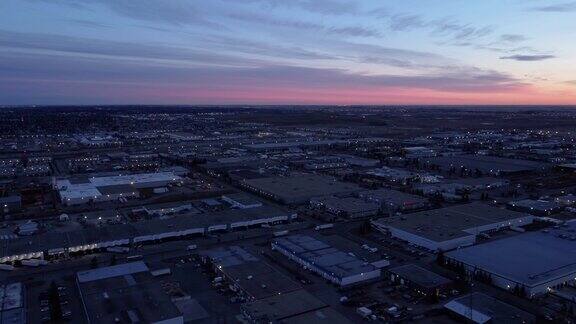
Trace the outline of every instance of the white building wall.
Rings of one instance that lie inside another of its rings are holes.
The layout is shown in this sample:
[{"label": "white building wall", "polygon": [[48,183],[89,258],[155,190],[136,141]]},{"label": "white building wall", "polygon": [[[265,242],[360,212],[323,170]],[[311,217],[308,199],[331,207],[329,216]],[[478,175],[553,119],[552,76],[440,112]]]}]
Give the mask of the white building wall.
[{"label": "white building wall", "polygon": [[377,278],[379,278],[381,274],[381,269],[376,269],[372,271],[342,278],[338,278],[327,273],[323,270],[310,263],[294,254],[290,251],[286,250],[280,246],[272,243],[272,249],[277,251],[284,255],[289,259],[295,262],[326,279],[340,286],[344,286],[365,281]]},{"label": "white building wall", "polygon": [[437,242],[396,228],[388,227],[388,231],[389,230],[393,237],[396,237],[400,239],[414,244],[428,249],[432,251],[437,251],[440,249],[444,251],[451,250],[463,246],[469,245],[475,243],[475,235],[470,235],[440,242]]},{"label": "white building wall", "polygon": [[[532,297],[544,294],[548,292],[550,287],[553,289],[556,286],[565,284],[565,283],[576,286],[576,272],[567,273],[567,274],[561,277],[545,282],[533,286],[529,286],[523,283],[512,280],[486,270],[487,269],[480,269],[468,264],[464,264],[467,273],[471,275],[475,269],[478,269],[486,272],[491,274],[492,280],[492,285],[499,287],[506,290],[513,290],[517,286],[524,287],[526,291],[527,297]],[[458,259],[454,259],[455,261],[459,261]]]}]

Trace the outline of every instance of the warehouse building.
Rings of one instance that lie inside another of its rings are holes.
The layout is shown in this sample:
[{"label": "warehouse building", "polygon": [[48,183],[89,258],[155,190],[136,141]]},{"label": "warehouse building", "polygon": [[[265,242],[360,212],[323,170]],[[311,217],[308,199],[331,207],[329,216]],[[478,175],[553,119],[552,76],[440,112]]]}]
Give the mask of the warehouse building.
[{"label": "warehouse building", "polygon": [[358,167],[375,167],[379,165],[380,164],[380,160],[376,159],[372,159],[366,158],[350,155],[340,155],[344,160],[347,163],[351,166]]},{"label": "warehouse building", "polygon": [[478,235],[508,228],[522,226],[532,223],[534,216],[491,206],[477,202],[463,205],[419,212],[411,214],[380,219],[372,221],[372,226],[376,229],[400,239],[433,251],[445,251],[474,244]]},{"label": "warehouse building", "polygon": [[465,178],[443,181],[439,183],[427,184],[419,184],[414,187],[415,189],[420,191],[425,195],[431,195],[439,193],[447,193],[451,195],[460,195],[464,193],[468,193],[478,191],[486,191],[509,186],[509,181],[504,179],[491,177],[481,177],[479,178]]},{"label": "warehouse building", "polygon": [[507,205],[510,209],[528,213],[533,215],[542,216],[547,216],[556,213],[560,212],[564,207],[560,202],[552,201],[540,200],[524,199],[524,200],[509,202]]},{"label": "warehouse building", "polygon": [[264,206],[256,208],[233,210],[227,210],[209,213],[186,215],[164,219],[157,219],[129,224],[123,224],[58,233],[51,232],[10,240],[0,240],[0,263],[12,263],[19,260],[36,259],[50,259],[66,257],[71,254],[88,253],[96,252],[109,247],[151,244],[172,240],[181,240],[193,236],[204,235],[212,232],[237,230],[260,226],[264,224],[272,225],[289,221],[296,218],[296,214],[291,214],[269,206]]},{"label": "warehouse building", "polygon": [[272,241],[272,249],[284,255],[293,261],[303,266],[304,268],[316,273],[331,282],[339,286],[346,286],[361,283],[380,278],[381,273],[381,269],[369,263],[360,260],[352,253],[346,253],[310,236],[300,235],[293,235],[285,237],[277,238]]},{"label": "warehouse building", "polygon": [[475,323],[481,324],[485,323],[504,324],[512,323],[517,324],[527,324],[536,322],[535,316],[529,313],[487,295],[476,292],[455,299],[445,304],[444,307],[455,315],[456,319],[461,319]]},{"label": "warehouse building", "polygon": [[311,294],[301,289],[295,291],[283,294],[280,294],[242,305],[241,310],[244,319],[251,323],[310,323],[345,324],[353,323],[347,319],[328,305]]},{"label": "warehouse building", "polygon": [[549,166],[545,163],[534,161],[504,158],[492,156],[478,155],[459,155],[455,156],[444,156],[423,158],[422,161],[427,164],[440,166],[442,170],[447,171],[454,167],[458,173],[463,168],[472,171],[479,170],[482,174],[499,175],[507,175],[527,173],[546,169]]},{"label": "warehouse building", "polygon": [[351,197],[340,198],[334,197],[324,197],[320,198],[312,198],[310,201],[310,205],[314,208],[325,211],[332,215],[340,217],[353,218],[351,219],[369,217],[377,215],[380,210],[380,204],[362,199]]},{"label": "warehouse building", "polygon": [[206,251],[202,251],[198,254],[202,257],[203,262],[211,264],[216,272],[231,289],[246,301],[251,301],[263,299],[291,292],[300,289],[300,286],[295,282],[270,266],[261,259],[240,246],[227,246]]},{"label": "warehouse building", "polygon": [[181,312],[164,291],[161,285],[157,282],[144,262],[140,261],[78,272],[76,277],[82,303],[88,323],[113,323],[117,322],[134,323],[142,323],[173,324],[184,323],[184,318]]},{"label": "warehouse building", "polygon": [[409,180],[417,178],[417,174],[404,170],[391,168],[384,166],[384,167],[368,171],[365,173],[369,176],[387,181],[393,183],[397,183],[406,184]]},{"label": "warehouse building", "polygon": [[311,198],[340,194],[349,194],[357,192],[362,189],[355,184],[340,182],[331,177],[311,174],[304,175],[297,175],[286,177],[275,177],[243,180],[241,184],[243,187],[264,197],[286,204],[301,204],[308,203]]},{"label": "warehouse building", "polygon": [[364,199],[378,203],[383,210],[394,211],[406,211],[420,209],[427,207],[428,203],[427,199],[418,196],[405,193],[400,191],[388,189],[378,189],[376,190],[372,190],[360,192],[359,196]]},{"label": "warehouse building", "polygon": [[148,205],[137,208],[132,209],[131,214],[135,216],[141,215],[146,216],[154,216],[159,217],[171,215],[175,214],[188,213],[201,213],[201,211],[194,207],[192,205],[190,201],[179,201],[173,202],[163,203]]},{"label": "warehouse building", "polygon": [[524,293],[527,297],[531,297],[548,292],[558,286],[576,284],[576,234],[576,222],[572,221],[558,228],[527,233],[449,252],[445,256],[446,261],[462,266],[469,276],[480,271],[491,276],[491,283],[501,288]]},{"label": "warehouse building", "polygon": [[120,175],[96,177],[90,177],[56,180],[56,186],[62,203],[66,205],[75,205],[93,202],[109,201],[121,198],[139,197],[139,190],[165,187],[170,184],[182,183],[183,179],[171,172],[158,172],[156,173],[149,173],[125,175]]},{"label": "warehouse building", "polygon": [[336,139],[332,140],[319,140],[319,139],[304,141],[289,141],[283,142],[247,144],[243,147],[252,152],[278,152],[289,151],[297,149],[319,150],[327,148],[339,146],[362,145],[372,145],[390,141],[390,139],[384,138],[357,138],[359,139],[340,140]]},{"label": "warehouse building", "polygon": [[276,143],[266,143],[248,144],[243,146],[251,152],[280,152],[292,150],[297,149],[314,149],[316,150],[338,145],[344,145],[349,142],[342,140],[315,140],[311,141],[297,141]]},{"label": "warehouse building", "polygon": [[442,292],[446,291],[452,286],[452,281],[442,276],[413,264],[408,264],[406,265],[398,266],[387,270],[390,276],[390,280],[395,283],[399,283],[409,287],[420,294],[426,296],[437,296]]},{"label": "warehouse building", "polygon": [[249,208],[262,207],[263,203],[253,198],[246,194],[242,193],[236,193],[232,194],[222,195],[222,200],[230,204],[232,208],[246,209]]},{"label": "warehouse building", "polygon": [[0,283],[0,324],[23,324],[27,323],[27,313],[26,290],[24,285],[20,282],[16,282],[12,283]]}]

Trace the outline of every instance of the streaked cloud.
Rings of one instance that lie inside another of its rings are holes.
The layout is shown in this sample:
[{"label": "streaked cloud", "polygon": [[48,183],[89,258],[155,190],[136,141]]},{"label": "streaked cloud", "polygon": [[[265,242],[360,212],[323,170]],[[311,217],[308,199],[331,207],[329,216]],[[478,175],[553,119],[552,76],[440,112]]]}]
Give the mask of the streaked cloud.
[{"label": "streaked cloud", "polygon": [[555,56],[553,55],[543,54],[537,55],[539,54],[533,55],[524,55],[516,54],[518,55],[513,55],[500,57],[500,59],[509,60],[521,61],[530,62],[547,60],[555,58]]},{"label": "streaked cloud", "polygon": [[190,1],[172,0],[164,0],[160,1],[152,0],[33,0],[31,1],[43,2],[51,4],[62,4],[76,9],[85,10],[92,10],[100,6],[105,8],[119,15],[136,20],[174,25],[192,25],[203,26],[211,28],[223,28],[222,25],[204,16],[199,8],[198,3]]},{"label": "streaked cloud", "polygon": [[364,37],[378,37],[382,36],[382,33],[376,29],[357,25],[341,26],[330,26],[317,23],[309,22],[299,20],[280,18],[268,14],[242,13],[234,12],[226,16],[228,17],[246,23],[260,25],[266,25],[274,27],[311,31],[319,33],[331,34],[347,36]]},{"label": "streaked cloud", "polygon": [[234,3],[257,3],[267,6],[265,7],[280,8],[294,8],[320,14],[333,15],[354,15],[360,13],[360,3],[362,2],[351,0],[288,0],[290,1],[282,0],[220,0],[222,1]]},{"label": "streaked cloud", "polygon": [[[576,71],[566,60],[576,55],[576,45],[571,44],[570,15],[551,15],[546,12],[569,12],[574,1],[554,2],[533,2],[542,6],[528,10],[525,3],[494,0],[472,1],[456,5],[452,2],[423,0],[384,2],[377,0],[224,0],[202,1],[178,0],[1,0],[0,16],[0,101],[34,100],[66,103],[114,100],[121,102],[140,98],[157,102],[231,102],[235,99],[246,102],[331,102],[338,99],[347,102],[410,102],[414,98],[419,102],[463,102],[467,100],[476,103],[523,99],[529,103],[538,98],[569,101],[552,94],[570,93],[572,85],[567,82]],[[514,64],[507,60],[532,63]],[[533,77],[535,69],[542,78]]]},{"label": "streaked cloud", "polygon": [[543,6],[534,7],[531,9],[535,11],[548,12],[572,12],[576,11],[576,1],[571,1],[573,2],[566,2],[554,4],[547,5]]},{"label": "streaked cloud", "polygon": [[500,36],[500,41],[510,43],[515,43],[522,42],[528,40],[528,37],[518,34],[504,34]]}]

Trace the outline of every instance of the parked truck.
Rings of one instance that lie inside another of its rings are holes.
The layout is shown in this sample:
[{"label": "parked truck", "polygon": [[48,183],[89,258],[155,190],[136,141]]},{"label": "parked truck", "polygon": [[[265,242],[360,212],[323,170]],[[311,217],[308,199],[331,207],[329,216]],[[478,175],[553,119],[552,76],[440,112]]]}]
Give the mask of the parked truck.
[{"label": "parked truck", "polygon": [[279,237],[287,235],[290,232],[287,230],[283,230],[281,231],[277,231],[273,233],[274,237]]},{"label": "parked truck", "polygon": [[356,310],[358,314],[364,318],[366,318],[373,314],[373,311],[366,307],[360,307]]},{"label": "parked truck", "polygon": [[334,224],[330,223],[325,224],[317,225],[315,228],[316,231],[319,231],[324,229],[333,228],[334,226]]}]

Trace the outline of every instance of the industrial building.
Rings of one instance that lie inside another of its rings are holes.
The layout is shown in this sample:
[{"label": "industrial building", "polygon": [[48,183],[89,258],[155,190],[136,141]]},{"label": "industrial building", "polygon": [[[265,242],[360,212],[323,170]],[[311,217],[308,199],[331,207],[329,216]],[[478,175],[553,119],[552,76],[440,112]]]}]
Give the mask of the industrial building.
[{"label": "industrial building", "polygon": [[432,251],[445,251],[474,244],[478,235],[508,228],[522,226],[532,223],[534,216],[491,206],[482,203],[476,202],[463,205],[419,212],[402,216],[398,216],[378,219],[371,222],[373,227],[380,231],[391,235],[397,238],[428,249]]},{"label": "industrial building", "polygon": [[339,217],[353,218],[363,218],[377,215],[380,210],[380,204],[362,199],[351,197],[338,198],[336,197],[323,197],[319,198],[312,198],[310,201],[310,205],[314,208],[322,210]]},{"label": "industrial building", "polygon": [[311,323],[346,324],[353,323],[325,303],[304,290],[300,289],[295,291],[283,294],[278,294],[267,298],[242,305],[241,310],[244,319],[251,323]]},{"label": "industrial building", "polygon": [[392,183],[399,183],[404,184],[411,179],[416,178],[417,174],[405,170],[386,167],[381,167],[383,168],[374,169],[365,173],[372,177],[385,180]]},{"label": "industrial building", "polygon": [[399,283],[409,287],[420,294],[426,296],[437,296],[442,292],[446,291],[452,286],[452,281],[442,276],[413,264],[408,264],[387,269],[387,271],[390,276],[390,280],[395,283]]},{"label": "industrial building", "polygon": [[561,211],[565,207],[559,202],[553,201],[539,200],[525,199],[523,200],[510,202],[506,205],[511,209],[539,216],[547,216]]},{"label": "industrial building", "polygon": [[266,143],[248,144],[244,146],[247,149],[252,152],[279,152],[297,149],[320,149],[338,145],[344,145],[348,144],[348,141],[342,140],[313,140],[311,141],[300,141],[286,142],[276,143],[278,142],[270,143]]},{"label": "industrial building", "polygon": [[295,175],[287,177],[275,177],[243,180],[241,184],[243,187],[264,197],[286,204],[299,204],[308,203],[311,198],[340,194],[349,194],[357,192],[362,189],[355,184],[340,182],[331,177],[311,174],[304,174],[302,175]]},{"label": "industrial building", "polygon": [[362,261],[356,257],[354,253],[350,253],[344,252],[310,236],[300,235],[293,235],[274,239],[271,244],[273,250],[277,251],[307,269],[318,274],[318,275],[339,286],[346,286],[361,283],[380,278],[381,272],[380,268],[370,263]]},{"label": "industrial building", "polygon": [[222,195],[222,200],[230,204],[232,208],[236,208],[243,209],[259,207],[263,205],[259,200],[254,199],[248,195],[241,193],[237,193],[233,194]]},{"label": "industrial building", "polygon": [[463,178],[452,180],[446,180],[438,183],[426,184],[419,184],[414,187],[416,190],[420,191],[425,195],[431,195],[439,193],[446,193],[452,195],[460,195],[464,193],[468,193],[478,191],[482,191],[495,189],[505,187],[509,185],[509,181],[501,178],[487,177],[481,177],[477,178]]},{"label": "industrial building", "polygon": [[76,178],[57,180],[56,185],[62,203],[66,205],[75,205],[93,202],[109,201],[121,198],[139,197],[139,190],[146,188],[157,188],[164,187],[170,184],[181,183],[183,179],[171,172],[158,172],[156,173],[148,173],[124,175]]},{"label": "industrial building", "polygon": [[402,149],[406,158],[411,159],[429,157],[435,156],[436,154],[435,150],[427,147],[418,146],[416,147],[406,147]]},{"label": "industrial building", "polygon": [[27,319],[26,290],[24,285],[20,282],[15,282],[13,283],[0,284],[0,324],[23,324],[27,323]]},{"label": "industrial building", "polygon": [[76,278],[82,302],[88,323],[113,323],[117,322],[171,324],[184,323],[184,318],[181,312],[156,280],[144,262],[139,261],[90,270],[78,272]]},{"label": "industrial building", "polygon": [[576,222],[572,221],[556,228],[527,233],[449,252],[445,254],[446,261],[461,265],[470,276],[479,271],[489,275],[493,284],[504,289],[523,291],[528,298],[545,293],[550,290],[566,284],[576,285],[576,269]]},{"label": "industrial building", "polygon": [[300,289],[299,285],[281,273],[277,271],[245,249],[239,246],[228,246],[205,251],[199,253],[204,262],[208,262],[213,265],[214,269],[218,275],[222,277],[232,290],[248,301],[258,300],[291,292]]},{"label": "industrial building", "polygon": [[65,257],[70,254],[95,252],[108,247],[153,244],[169,240],[178,240],[197,235],[204,235],[211,232],[237,230],[266,224],[270,225],[288,221],[295,218],[297,214],[291,214],[269,206],[263,206],[258,208],[225,210],[217,212],[179,216],[166,219],[157,219],[129,224],[112,225],[103,227],[58,233],[52,232],[16,239],[0,241],[0,264],[29,259],[44,259]]},{"label": "industrial building", "polygon": [[518,174],[537,171],[546,169],[548,166],[546,163],[534,161],[496,157],[495,156],[477,155],[457,155],[455,156],[443,156],[423,158],[422,161],[427,164],[439,166],[442,170],[447,171],[454,167],[458,173],[462,168],[473,171],[478,170],[483,174],[498,175],[507,175]]},{"label": "industrial building", "polygon": [[380,160],[376,159],[372,159],[366,158],[350,155],[340,155],[344,160],[347,163],[351,166],[356,167],[375,167],[380,164]]},{"label": "industrial building", "polygon": [[513,323],[518,324],[528,324],[537,322],[535,316],[504,302],[481,293],[476,292],[455,299],[445,304],[444,307],[455,315],[456,318],[480,324],[486,323],[503,324]]},{"label": "industrial building", "polygon": [[427,207],[428,203],[427,199],[414,195],[395,190],[387,189],[378,189],[376,190],[372,190],[360,192],[359,196],[364,199],[378,203],[383,210],[392,211],[406,211],[420,209]]},{"label": "industrial building", "polygon": [[191,202],[187,201],[179,201],[177,202],[173,202],[163,203],[148,205],[137,208],[132,209],[131,214],[137,216],[137,215],[150,216],[155,216],[159,217],[181,213],[201,213],[201,211],[196,208],[192,206]]},{"label": "industrial building", "polygon": [[327,140],[289,141],[283,142],[248,144],[243,146],[251,152],[280,152],[298,149],[311,149],[318,150],[338,146],[344,146],[365,144],[367,145],[381,143],[389,141],[387,138],[357,138],[359,139],[341,140],[337,139]]}]

